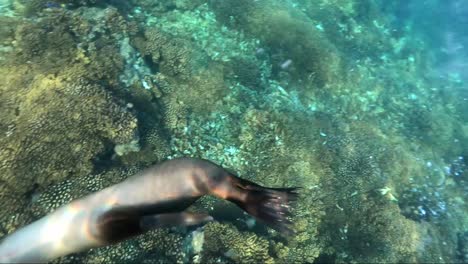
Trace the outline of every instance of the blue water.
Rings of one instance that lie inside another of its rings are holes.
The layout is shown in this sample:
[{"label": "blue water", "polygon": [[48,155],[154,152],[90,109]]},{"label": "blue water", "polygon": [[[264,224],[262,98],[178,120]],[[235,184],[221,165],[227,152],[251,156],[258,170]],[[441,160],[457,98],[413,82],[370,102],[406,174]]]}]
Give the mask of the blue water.
[{"label": "blue water", "polygon": [[360,0],[160,0],[121,1],[113,0],[0,0],[0,201],[0,238],[73,200],[116,183],[155,163],[181,156],[205,158],[236,172],[240,177],[271,187],[301,186],[300,195],[290,219],[296,234],[285,237],[225,201],[208,197],[196,203],[192,210],[207,212],[215,218],[214,222],[195,228],[158,229],[121,243],[63,257],[57,262],[152,263],[319,263],[343,262],[366,263],[468,263],[468,29],[468,4],[461,0],[412,0],[408,1]]}]

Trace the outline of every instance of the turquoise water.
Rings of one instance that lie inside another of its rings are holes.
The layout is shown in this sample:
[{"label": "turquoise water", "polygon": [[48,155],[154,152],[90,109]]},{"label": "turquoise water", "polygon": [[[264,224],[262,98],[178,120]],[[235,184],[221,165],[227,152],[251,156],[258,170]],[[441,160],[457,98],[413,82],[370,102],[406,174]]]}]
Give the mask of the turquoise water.
[{"label": "turquoise water", "polygon": [[208,159],[234,171],[241,177],[271,187],[300,186],[301,190],[291,218],[296,234],[286,237],[260,223],[228,202],[206,196],[194,205],[193,210],[210,213],[217,221],[195,228],[159,229],[118,244],[74,254],[55,261],[63,263],[317,263],[347,262],[360,263],[468,263],[468,86],[468,6],[461,0],[400,1],[340,0],[163,0],[159,1],[75,0],[0,0],[0,234],[2,238],[72,200],[119,182],[144,168],[167,159],[184,156]]}]

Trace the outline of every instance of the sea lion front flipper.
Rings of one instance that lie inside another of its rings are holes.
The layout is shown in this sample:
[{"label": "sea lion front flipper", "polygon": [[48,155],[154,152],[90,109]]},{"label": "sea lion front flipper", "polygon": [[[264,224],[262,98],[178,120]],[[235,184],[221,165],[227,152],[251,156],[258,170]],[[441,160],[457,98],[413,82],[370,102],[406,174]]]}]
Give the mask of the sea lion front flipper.
[{"label": "sea lion front flipper", "polygon": [[202,224],[214,220],[210,215],[201,213],[194,213],[182,212],[180,213],[172,213],[162,214],[143,216],[140,221],[140,227],[145,231],[158,228],[162,228],[180,226],[190,226]]}]

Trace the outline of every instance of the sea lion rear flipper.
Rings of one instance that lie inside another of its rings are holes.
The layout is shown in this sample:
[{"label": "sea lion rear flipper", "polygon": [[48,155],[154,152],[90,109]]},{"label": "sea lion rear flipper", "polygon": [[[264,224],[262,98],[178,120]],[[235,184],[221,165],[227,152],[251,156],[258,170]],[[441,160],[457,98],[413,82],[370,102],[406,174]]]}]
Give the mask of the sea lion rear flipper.
[{"label": "sea lion rear flipper", "polygon": [[262,221],[274,229],[286,235],[291,235],[295,232],[291,228],[291,221],[287,219],[290,216],[291,202],[295,201],[298,195],[297,190],[300,188],[270,188],[264,187],[252,182],[234,176],[233,182],[236,186],[236,190],[242,194],[237,197],[228,197],[228,200],[235,203],[244,210],[251,215]]},{"label": "sea lion rear flipper", "polygon": [[212,221],[213,219],[210,215],[201,213],[194,213],[182,212],[180,213],[172,213],[162,214],[143,216],[140,220],[140,226],[144,231],[149,230],[157,228],[162,228],[178,226],[189,226],[202,224],[209,221]]},{"label": "sea lion rear flipper", "polygon": [[142,214],[138,208],[128,207],[123,207],[119,208],[113,209],[105,213],[98,218],[97,227],[98,232],[97,237],[105,244],[110,244],[115,243],[136,235],[142,234],[152,229],[161,228],[180,226],[188,226],[201,224],[213,220],[213,218],[207,214],[182,212],[174,213],[152,214]]}]

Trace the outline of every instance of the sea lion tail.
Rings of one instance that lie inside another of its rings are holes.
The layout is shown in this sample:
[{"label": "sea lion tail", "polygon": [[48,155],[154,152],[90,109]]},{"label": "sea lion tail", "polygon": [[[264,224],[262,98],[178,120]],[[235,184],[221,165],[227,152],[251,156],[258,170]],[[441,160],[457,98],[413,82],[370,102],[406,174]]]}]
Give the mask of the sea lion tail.
[{"label": "sea lion tail", "polygon": [[237,197],[228,197],[229,200],[237,205],[251,215],[255,217],[281,233],[287,236],[294,234],[292,227],[291,229],[292,222],[288,219],[291,215],[292,202],[296,201],[298,195],[297,190],[300,189],[295,187],[289,188],[272,188],[264,187],[244,179],[236,178],[236,188],[246,195],[244,195]]}]

